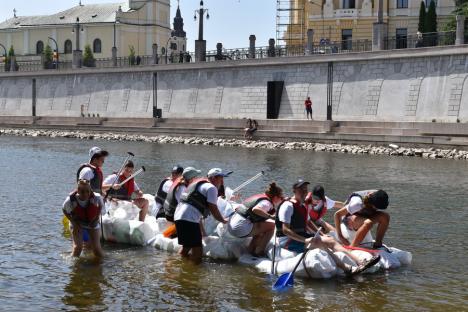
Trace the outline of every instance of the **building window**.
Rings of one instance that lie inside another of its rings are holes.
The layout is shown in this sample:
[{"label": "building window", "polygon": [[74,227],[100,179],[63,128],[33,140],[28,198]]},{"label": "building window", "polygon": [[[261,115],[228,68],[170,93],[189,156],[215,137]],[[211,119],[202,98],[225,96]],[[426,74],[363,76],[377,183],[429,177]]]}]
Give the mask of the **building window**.
[{"label": "building window", "polygon": [[408,0],[397,0],[397,7],[398,9],[403,8],[408,8]]},{"label": "building window", "polygon": [[396,31],[396,49],[402,49],[407,48],[407,29],[405,28],[397,28]]},{"label": "building window", "polygon": [[355,0],[343,0],[343,9],[354,9],[355,7]]},{"label": "building window", "polygon": [[72,44],[71,40],[66,40],[64,44],[64,54],[71,54],[72,52]]},{"label": "building window", "polygon": [[177,50],[177,43],[172,42],[170,45],[170,49],[173,50]]},{"label": "building window", "polygon": [[352,29],[343,29],[342,32],[342,50],[352,50]]},{"label": "building window", "polygon": [[36,44],[36,54],[39,55],[43,53],[44,49],[44,43],[42,41],[38,41]]},{"label": "building window", "polygon": [[102,53],[102,43],[100,39],[95,39],[93,43],[93,52],[96,53]]}]

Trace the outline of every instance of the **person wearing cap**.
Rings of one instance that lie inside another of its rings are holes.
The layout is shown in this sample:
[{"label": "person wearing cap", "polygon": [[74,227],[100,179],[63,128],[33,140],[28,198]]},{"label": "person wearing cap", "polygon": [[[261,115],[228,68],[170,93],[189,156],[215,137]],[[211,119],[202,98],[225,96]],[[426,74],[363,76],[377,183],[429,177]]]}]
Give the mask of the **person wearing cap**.
[{"label": "person wearing cap", "polygon": [[223,180],[221,184],[218,188],[218,197],[226,198],[225,197],[225,192],[224,177],[228,177],[229,176],[233,173],[232,171],[224,172],[223,171],[221,168],[214,168],[209,170],[207,175],[208,179],[210,179],[217,176],[221,177]]},{"label": "person wearing cap", "polygon": [[[124,166],[124,167],[119,177],[116,172],[106,178],[103,183],[103,189],[108,191],[108,197],[114,199],[119,200],[130,201],[136,206],[140,209],[139,216],[139,221],[144,222],[146,216],[148,212],[149,202],[147,199],[143,198],[144,194],[139,187],[134,178],[128,180],[124,185],[119,185],[133,175],[134,165],[133,161],[129,160]],[[135,194],[136,198],[131,199]]]},{"label": "person wearing cap", "polygon": [[[382,242],[389,225],[390,217],[388,213],[382,211],[388,207],[389,202],[387,193],[382,190],[366,190],[352,193],[346,202],[344,207],[336,212],[334,218],[336,231],[339,239],[343,243],[354,247],[358,247],[366,235],[376,223],[377,225],[376,237],[373,248],[377,248],[382,247]],[[356,235],[351,243],[342,235],[341,226],[342,222],[350,229],[356,231]]]},{"label": "person wearing cap", "polygon": [[221,170],[216,170],[216,175],[213,171],[209,178],[198,178],[201,171],[189,166],[183,173],[184,179],[187,179],[188,185],[186,190],[181,196],[179,204],[176,209],[174,217],[179,244],[182,248],[179,253],[182,257],[191,259],[195,264],[201,263],[203,251],[202,240],[201,220],[211,214],[218,221],[224,224],[228,221],[222,216],[217,207],[218,189],[223,184],[223,178],[226,174]]},{"label": "person wearing cap", "polygon": [[155,198],[156,204],[154,210],[150,213],[157,218],[165,218],[164,210],[162,209],[167,196],[169,191],[171,187],[174,182],[182,177],[183,167],[179,165],[175,165],[172,169],[171,176],[164,179],[161,182],[156,193]]},{"label": "person wearing cap", "polygon": [[306,197],[305,202],[308,212],[309,218],[311,222],[310,225],[312,232],[317,231],[318,227],[322,227],[322,232],[327,233],[333,231],[335,231],[334,227],[323,219],[328,209],[340,209],[344,207],[343,202],[335,201],[326,196],[324,188],[320,185],[316,185],[313,189]]},{"label": "person wearing cap", "polygon": [[[362,261],[350,252],[329,235],[320,235],[315,238],[311,234],[306,232],[307,225],[308,221],[307,210],[305,206],[305,199],[308,193],[308,188],[309,182],[299,179],[293,186],[294,196],[280,205],[276,219],[276,229],[280,247],[287,249],[294,252],[300,253],[304,252],[306,248],[311,249],[318,248],[327,252],[334,261],[338,267],[342,269],[347,275],[357,274],[376,264],[380,260],[380,256],[375,256],[368,260]],[[354,261],[357,265],[353,266],[346,264],[333,253],[338,251],[343,252]]]},{"label": "person wearing cap", "polygon": [[77,171],[76,180],[86,180],[90,181],[91,189],[96,193],[103,194],[102,183],[103,185],[103,178],[102,167],[104,163],[105,159],[109,154],[107,151],[105,151],[98,147],[92,147],[89,151],[89,155],[90,159],[89,163],[82,164]]}]

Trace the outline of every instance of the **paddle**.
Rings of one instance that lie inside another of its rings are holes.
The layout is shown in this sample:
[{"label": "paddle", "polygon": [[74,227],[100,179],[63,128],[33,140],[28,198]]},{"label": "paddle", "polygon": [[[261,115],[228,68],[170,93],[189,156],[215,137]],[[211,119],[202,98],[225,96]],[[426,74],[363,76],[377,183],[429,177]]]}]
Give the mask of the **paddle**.
[{"label": "paddle", "polygon": [[[302,255],[299,260],[296,264],[292,272],[288,273],[285,273],[280,276],[273,286],[273,290],[278,291],[286,289],[288,287],[292,287],[294,284],[294,274],[296,271],[299,265],[303,260],[307,254],[310,250],[307,248],[310,246],[305,246],[307,249]],[[314,239],[318,237],[322,228],[320,227],[317,231],[314,236]]]},{"label": "paddle", "polygon": [[[135,156],[133,153],[129,152],[127,152],[128,155],[122,164],[117,174],[117,179],[114,180],[109,190],[111,190],[114,186],[126,164],[130,159],[131,158]],[[104,239],[104,234],[102,220],[102,213],[100,214],[101,230],[101,238]],[[109,195],[109,191],[108,191],[104,197],[103,202],[105,202]]]},{"label": "paddle", "polygon": [[234,194],[235,193],[242,189],[253,182],[259,178],[264,175],[264,171],[262,171],[257,174],[244,182],[238,186],[234,189],[230,189],[229,187],[226,187],[225,193],[227,201],[228,200],[230,200]]},{"label": "paddle", "polygon": [[143,172],[147,171],[146,170],[144,166],[142,166],[141,169],[140,169],[134,173],[134,174],[127,178],[123,181],[118,184],[119,187],[123,186],[126,182],[130,181],[130,180]]},{"label": "paddle", "polygon": [[275,230],[274,243],[273,252],[273,256],[271,268],[271,274],[274,275],[275,273],[275,264],[276,250],[277,234],[276,228]]}]

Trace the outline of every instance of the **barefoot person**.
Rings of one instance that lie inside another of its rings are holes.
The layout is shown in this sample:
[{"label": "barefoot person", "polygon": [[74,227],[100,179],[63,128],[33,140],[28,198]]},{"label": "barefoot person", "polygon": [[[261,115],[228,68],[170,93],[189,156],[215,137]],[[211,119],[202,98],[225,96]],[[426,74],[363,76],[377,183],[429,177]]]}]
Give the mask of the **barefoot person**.
[{"label": "barefoot person", "polygon": [[248,198],[240,205],[236,209],[236,213],[229,219],[228,226],[228,230],[230,234],[236,237],[241,238],[253,236],[248,248],[249,253],[255,256],[264,256],[266,246],[273,236],[275,228],[274,217],[275,219],[275,208],[283,202],[283,190],[273,182],[268,187],[263,194],[254,195]]},{"label": "barefoot person", "polygon": [[344,207],[343,202],[335,201],[326,196],[324,188],[320,185],[316,185],[313,190],[314,191],[308,193],[306,197],[305,202],[308,212],[309,218],[312,223],[310,225],[313,233],[317,231],[318,227],[322,227],[323,233],[327,233],[335,230],[333,226],[324,220],[323,218],[329,209],[340,209]]},{"label": "barefoot person", "polygon": [[[338,267],[342,269],[347,274],[356,274],[361,272],[374,265],[380,260],[380,256],[373,257],[371,260],[362,262],[362,261],[337,242],[330,236],[326,235],[320,236],[314,239],[311,234],[306,232],[308,219],[307,210],[304,204],[308,191],[309,182],[302,180],[298,180],[293,186],[294,196],[290,199],[281,204],[278,210],[276,220],[276,225],[277,235],[279,239],[279,245],[283,248],[300,253],[304,252],[307,245],[309,249],[319,248],[327,252],[333,259]],[[351,258],[359,266],[350,266],[342,262],[333,252],[341,251]]]},{"label": "barefoot person", "polygon": [[[139,216],[139,221],[144,222],[148,209],[149,203],[147,199],[143,198],[143,193],[133,178],[126,182],[125,184],[121,185],[120,184],[130,177],[134,171],[134,163],[131,161],[127,161],[122,172],[119,177],[116,173],[109,176],[104,180],[103,187],[104,190],[108,190],[108,197],[114,199],[121,200],[130,201],[136,206],[140,209]],[[132,199],[133,194],[137,198]]]},{"label": "barefoot person", "polygon": [[[382,247],[382,242],[389,225],[390,217],[388,213],[381,211],[386,209],[389,203],[388,198],[388,194],[382,190],[369,190],[356,192],[350,195],[344,207],[335,213],[335,226],[338,237],[343,244],[350,245],[354,247],[358,247],[372,227],[377,223],[377,231],[373,248],[377,248]],[[351,243],[342,235],[341,226],[342,222],[350,229],[357,232]]]},{"label": "barefoot person", "polygon": [[101,258],[103,254],[100,243],[100,228],[99,219],[101,212],[104,207],[103,199],[98,193],[94,193],[91,188],[90,182],[86,180],[79,180],[77,186],[77,190],[72,193],[68,196],[63,204],[63,214],[67,217],[71,224],[73,246],[72,257],[80,257],[83,247],[83,230],[87,230],[90,238],[88,244],[97,258]]},{"label": "barefoot person", "polygon": [[218,193],[218,189],[223,183],[224,172],[221,170],[216,170],[216,175],[212,174],[210,178],[197,178],[201,172],[193,167],[188,167],[183,171],[183,176],[188,179],[188,185],[186,190],[181,197],[174,216],[178,238],[178,242],[182,247],[180,254],[183,258],[188,258],[196,264],[201,263],[203,251],[202,240],[201,220],[206,217],[211,213],[215,219],[224,224],[227,223],[219,211],[217,205]]},{"label": "barefoot person", "polygon": [[103,182],[103,178],[102,167],[104,163],[105,159],[109,154],[107,151],[105,151],[98,147],[94,147],[89,150],[89,155],[90,159],[89,163],[83,164],[80,166],[77,172],[77,181],[81,179],[90,181],[91,189],[96,193],[103,194],[102,186]]}]

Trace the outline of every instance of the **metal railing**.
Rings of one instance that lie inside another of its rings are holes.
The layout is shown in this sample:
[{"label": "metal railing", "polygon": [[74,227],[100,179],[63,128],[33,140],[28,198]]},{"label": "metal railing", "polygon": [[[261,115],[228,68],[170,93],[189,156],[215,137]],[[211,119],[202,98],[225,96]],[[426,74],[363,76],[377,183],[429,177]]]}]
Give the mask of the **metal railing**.
[{"label": "metal railing", "polygon": [[415,35],[399,36],[389,37],[385,38],[385,50],[412,48],[431,47],[436,46],[440,46],[455,45],[456,33],[455,31],[449,31],[447,32],[441,32],[423,33]]},{"label": "metal railing", "polygon": [[[360,39],[356,40],[347,40],[331,42],[327,40],[322,40],[313,44],[312,47],[308,47],[300,45],[292,46],[263,46],[255,48],[253,58],[258,59],[314,55],[349,53],[363,52],[372,51],[372,41],[369,39]],[[449,32],[427,33],[415,35],[387,37],[384,42],[385,50],[439,46],[454,45],[456,34],[454,30]],[[111,58],[100,58],[95,60],[93,68],[110,68],[117,67],[121,68],[143,66],[155,65],[153,56],[145,55],[146,56],[124,57],[117,57],[115,60]],[[233,61],[252,59],[250,48],[224,49],[218,50],[206,51],[206,62]],[[193,63],[196,61],[194,52],[184,52],[179,54],[161,55],[157,55],[157,64]],[[37,71],[45,69],[40,60],[17,60],[18,71],[23,72]],[[72,69],[72,61],[66,60],[53,65],[51,70],[65,70]],[[8,71],[4,63],[0,65],[0,72]]]}]

